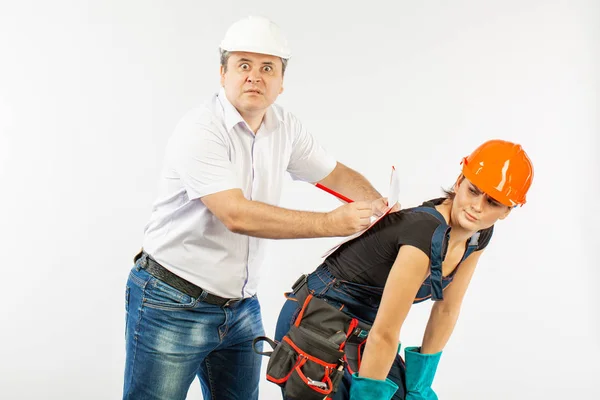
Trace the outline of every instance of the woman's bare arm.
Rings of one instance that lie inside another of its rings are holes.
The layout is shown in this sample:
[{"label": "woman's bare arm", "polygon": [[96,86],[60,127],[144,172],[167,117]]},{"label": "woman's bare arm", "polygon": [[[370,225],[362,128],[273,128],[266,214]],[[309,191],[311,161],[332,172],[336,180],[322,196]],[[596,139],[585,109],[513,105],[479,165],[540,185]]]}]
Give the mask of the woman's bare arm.
[{"label": "woman's bare arm", "polygon": [[378,312],[368,338],[359,372],[361,377],[379,380],[385,380],[388,374],[397,353],[400,330],[414,300],[419,288],[429,273],[429,258],[424,252],[417,248],[409,245],[402,245],[387,280]]},{"label": "woman's bare arm", "polygon": [[444,291],[444,300],[435,302],[432,308],[430,316],[425,332],[421,349],[421,353],[426,354],[434,354],[443,350],[453,331],[459,315],[463,299],[472,277],[479,259],[483,250],[472,253],[460,266],[454,277],[452,282]]}]

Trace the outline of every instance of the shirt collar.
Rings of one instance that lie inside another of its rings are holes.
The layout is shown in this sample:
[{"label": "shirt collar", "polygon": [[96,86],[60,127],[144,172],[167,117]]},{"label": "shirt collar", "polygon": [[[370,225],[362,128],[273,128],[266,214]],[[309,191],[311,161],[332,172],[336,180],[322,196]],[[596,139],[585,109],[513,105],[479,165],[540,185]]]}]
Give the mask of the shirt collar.
[{"label": "shirt collar", "polygon": [[[221,87],[218,94],[218,98],[222,107],[223,107],[225,124],[227,131],[230,132],[234,127],[240,123],[244,123],[249,130],[248,125],[235,107],[231,104],[227,98],[223,87]],[[272,132],[278,128],[281,121],[280,117],[272,105],[267,110],[263,119],[260,129],[268,132]]]}]

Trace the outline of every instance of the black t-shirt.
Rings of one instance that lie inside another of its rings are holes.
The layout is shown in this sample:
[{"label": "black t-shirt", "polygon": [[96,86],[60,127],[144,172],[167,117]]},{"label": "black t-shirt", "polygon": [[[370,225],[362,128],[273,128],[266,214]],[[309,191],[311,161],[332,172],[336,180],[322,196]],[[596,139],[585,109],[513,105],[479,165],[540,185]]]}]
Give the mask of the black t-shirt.
[{"label": "black t-shirt", "polygon": [[[340,279],[371,286],[383,287],[396,258],[401,246],[405,244],[420,248],[429,258],[433,233],[441,223],[435,216],[424,212],[410,212],[411,208],[387,215],[367,231],[357,238],[345,243],[324,261],[331,273]],[[480,232],[477,250],[482,250],[487,246],[493,233],[493,226]],[[433,207],[442,203],[446,199],[440,198],[424,202],[421,207]]]}]

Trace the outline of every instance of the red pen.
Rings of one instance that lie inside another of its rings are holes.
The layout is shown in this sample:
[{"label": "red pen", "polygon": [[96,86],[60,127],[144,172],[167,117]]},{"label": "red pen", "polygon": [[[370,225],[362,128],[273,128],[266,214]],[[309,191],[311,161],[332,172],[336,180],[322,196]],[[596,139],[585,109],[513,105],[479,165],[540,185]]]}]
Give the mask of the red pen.
[{"label": "red pen", "polygon": [[[329,193],[333,195],[339,199],[348,203],[352,203],[354,201],[347,197],[327,187],[320,184],[321,183],[316,183],[316,187]],[[395,171],[395,167],[393,165],[391,170]]]},{"label": "red pen", "polygon": [[347,197],[329,188],[324,186],[317,182],[316,187],[325,191],[333,195],[339,199],[348,203],[352,203],[354,201]]}]

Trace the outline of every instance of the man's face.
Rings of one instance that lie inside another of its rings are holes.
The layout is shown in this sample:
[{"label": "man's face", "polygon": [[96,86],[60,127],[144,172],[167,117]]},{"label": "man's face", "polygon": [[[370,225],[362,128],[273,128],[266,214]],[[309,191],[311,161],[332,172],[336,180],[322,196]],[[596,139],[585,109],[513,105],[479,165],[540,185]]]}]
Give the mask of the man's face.
[{"label": "man's face", "polygon": [[283,80],[282,61],[279,57],[257,53],[241,52],[232,52],[227,63],[227,72],[221,65],[221,84],[224,88],[227,98],[239,112],[242,116],[249,113],[254,114],[265,110],[274,103],[279,94],[283,92]]}]

